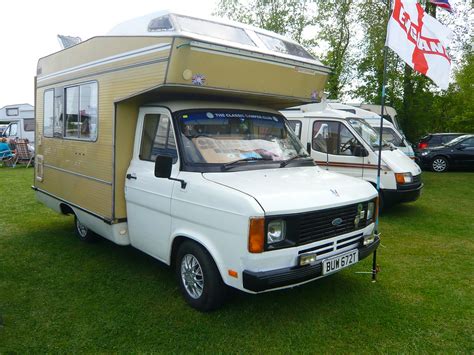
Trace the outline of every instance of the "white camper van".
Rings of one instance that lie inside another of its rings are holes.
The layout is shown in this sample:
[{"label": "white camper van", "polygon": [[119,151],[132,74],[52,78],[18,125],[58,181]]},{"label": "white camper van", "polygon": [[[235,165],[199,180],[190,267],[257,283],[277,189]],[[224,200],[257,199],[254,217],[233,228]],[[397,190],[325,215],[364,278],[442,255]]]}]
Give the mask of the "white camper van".
[{"label": "white camper van", "polygon": [[296,286],[332,274],[368,256],[378,247],[379,239],[374,233],[377,192],[369,183],[326,171],[316,166],[277,109],[317,100],[323,91],[329,70],[297,43],[273,33],[232,22],[162,12],[143,17],[118,26],[107,36],[95,37],[39,60],[36,83],[37,123],[35,188],[38,200],[62,214],[74,214],[76,233],[81,240],[88,241],[99,235],[121,245],[130,245],[175,268],[177,281],[184,297],[191,306],[204,311],[220,306],[227,285],[251,293],[255,293]]},{"label": "white camper van", "polygon": [[[392,144],[406,155],[415,161],[415,155],[411,145],[400,131],[396,128],[394,124],[386,119],[384,119],[383,128],[383,139],[387,142]],[[352,113],[358,117],[363,119],[373,127],[378,132],[380,132],[380,115],[370,111],[349,105],[332,102],[328,102],[328,107],[334,109]]]},{"label": "white camper van", "polygon": [[[327,170],[342,173],[354,177],[362,178],[375,186],[377,181],[379,134],[364,120],[349,112],[328,108],[326,104],[311,104],[281,111],[289,121],[295,132],[306,147],[308,151],[319,166]],[[421,168],[400,151],[389,144],[385,143],[382,150],[381,178],[380,182],[381,190],[381,201],[386,205],[401,202],[408,202],[416,200],[420,195],[423,185],[421,179]]]},{"label": "white camper van", "polygon": [[34,106],[27,104],[19,104],[17,105],[9,105],[5,106],[0,109],[0,124],[7,124],[0,135],[8,139],[27,139],[32,143],[34,143],[35,135],[35,129]]}]

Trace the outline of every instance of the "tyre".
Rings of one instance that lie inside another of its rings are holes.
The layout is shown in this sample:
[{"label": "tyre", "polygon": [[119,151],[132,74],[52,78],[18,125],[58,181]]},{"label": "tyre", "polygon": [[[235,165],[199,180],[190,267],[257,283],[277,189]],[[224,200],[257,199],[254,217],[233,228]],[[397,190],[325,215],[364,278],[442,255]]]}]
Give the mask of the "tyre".
[{"label": "tyre", "polygon": [[433,159],[431,163],[431,170],[435,172],[444,172],[448,170],[448,162],[446,158],[439,156]]},{"label": "tyre", "polygon": [[227,286],[223,282],[217,267],[209,253],[201,246],[195,242],[185,241],[179,248],[176,255],[175,266],[176,277],[181,292],[187,303],[192,307],[203,312],[208,312],[219,308],[225,300]]},{"label": "tyre", "polygon": [[75,215],[74,219],[75,227],[75,233],[78,238],[82,241],[87,243],[91,243],[97,241],[97,235],[80,222],[76,215]]}]

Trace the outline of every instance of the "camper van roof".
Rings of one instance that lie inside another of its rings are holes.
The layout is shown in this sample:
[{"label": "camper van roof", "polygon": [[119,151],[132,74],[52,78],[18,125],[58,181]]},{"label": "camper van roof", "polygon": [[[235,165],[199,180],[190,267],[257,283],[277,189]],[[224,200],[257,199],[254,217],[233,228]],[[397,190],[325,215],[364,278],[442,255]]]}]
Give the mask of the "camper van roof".
[{"label": "camper van roof", "polygon": [[349,112],[343,111],[336,109],[330,107],[325,101],[321,103],[309,104],[298,106],[283,110],[280,111],[288,117],[291,117],[293,113],[301,114],[305,117],[314,117],[335,118],[339,119],[354,118],[361,118]]},{"label": "camper van roof", "polygon": [[136,18],[117,25],[109,31],[108,36],[179,36],[212,43],[219,44],[266,54],[294,59],[323,67],[325,66],[297,42],[273,32],[229,20],[213,17],[196,17],[168,10],[164,10]]},{"label": "camper van roof", "polygon": [[380,119],[379,115],[373,112],[349,105],[344,104],[337,102],[330,102],[329,101],[328,106],[334,109],[349,112],[355,114],[357,117],[365,119]]}]

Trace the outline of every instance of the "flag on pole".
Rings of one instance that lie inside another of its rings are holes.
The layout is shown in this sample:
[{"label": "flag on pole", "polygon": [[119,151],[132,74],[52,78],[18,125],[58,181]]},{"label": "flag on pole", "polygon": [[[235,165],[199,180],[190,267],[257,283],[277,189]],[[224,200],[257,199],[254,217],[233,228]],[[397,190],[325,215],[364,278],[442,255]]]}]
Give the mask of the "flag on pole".
[{"label": "flag on pole", "polygon": [[450,4],[449,5],[449,0],[429,0],[430,2],[431,3],[439,7],[444,9],[449,12],[452,13],[453,11]]},{"label": "flag on pole", "polygon": [[452,31],[431,16],[425,13],[421,5],[416,0],[394,0],[393,10],[388,23],[386,45],[393,50],[409,65],[416,71],[427,76],[434,81],[436,85],[443,89],[447,89],[449,84],[451,61],[447,53],[446,48],[449,43],[452,36]]}]

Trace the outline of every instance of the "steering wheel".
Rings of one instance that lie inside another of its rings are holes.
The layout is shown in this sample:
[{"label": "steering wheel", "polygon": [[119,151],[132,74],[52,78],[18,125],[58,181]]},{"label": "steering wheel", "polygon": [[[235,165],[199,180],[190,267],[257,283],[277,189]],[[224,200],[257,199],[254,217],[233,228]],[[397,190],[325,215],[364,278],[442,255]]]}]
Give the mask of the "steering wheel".
[{"label": "steering wheel", "polygon": [[354,138],[352,138],[346,142],[342,145],[341,144],[340,151],[343,152],[344,152],[352,148],[356,143]]}]

